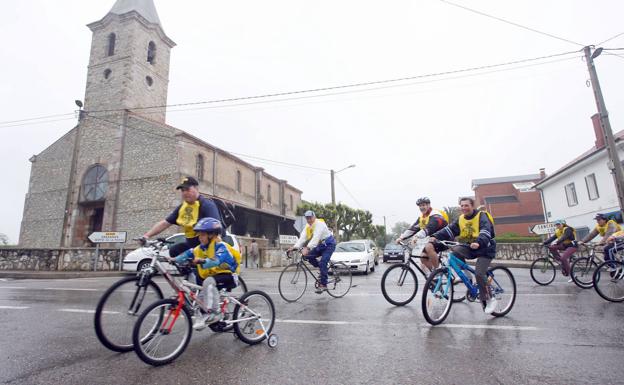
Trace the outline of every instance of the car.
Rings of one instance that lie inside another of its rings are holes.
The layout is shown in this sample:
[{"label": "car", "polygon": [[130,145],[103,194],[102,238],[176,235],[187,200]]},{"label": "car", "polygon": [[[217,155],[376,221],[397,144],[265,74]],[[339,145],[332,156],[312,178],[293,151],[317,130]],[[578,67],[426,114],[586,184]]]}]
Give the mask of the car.
[{"label": "car", "polygon": [[392,243],[388,243],[384,248],[383,253],[383,262],[385,263],[391,260],[395,260],[404,261],[404,250],[402,246],[397,244]]},{"label": "car", "polygon": [[375,270],[376,261],[376,246],[374,242],[370,240],[352,240],[338,243],[334,252],[331,258],[331,262],[341,262],[345,264],[354,271],[366,274]]},{"label": "car", "polygon": [[[124,257],[123,264],[123,270],[126,271],[137,272],[150,265],[152,259],[150,247],[140,247],[130,252]],[[226,234],[222,239],[240,252],[240,247],[235,235],[228,232]],[[175,244],[185,242],[186,238],[184,233],[177,233],[166,238],[166,240]],[[169,256],[169,250],[166,245],[159,253],[163,256]],[[165,262],[163,264],[167,270],[176,270],[173,266]]]}]

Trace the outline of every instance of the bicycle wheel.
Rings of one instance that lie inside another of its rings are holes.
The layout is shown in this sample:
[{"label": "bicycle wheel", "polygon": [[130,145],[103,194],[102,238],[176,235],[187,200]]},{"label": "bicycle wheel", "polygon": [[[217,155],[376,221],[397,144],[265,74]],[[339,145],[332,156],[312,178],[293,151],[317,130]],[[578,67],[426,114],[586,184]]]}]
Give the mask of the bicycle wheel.
[{"label": "bicycle wheel", "polygon": [[605,261],[598,266],[593,276],[593,283],[595,291],[604,299],[613,302],[620,302],[624,301],[624,263],[621,261]]},{"label": "bicycle wheel", "polygon": [[250,345],[258,344],[267,338],[270,334],[273,328],[275,321],[275,308],[272,299],[265,293],[258,290],[248,292],[240,298],[241,305],[236,305],[233,315],[234,325],[234,331],[240,340]]},{"label": "bicycle wheel", "polygon": [[[247,286],[242,277],[238,276],[238,286],[230,291],[230,295],[237,298],[241,298],[247,291]],[[228,325],[224,322],[218,322],[209,325],[210,329],[215,332],[227,332],[233,329],[233,324]],[[227,305],[226,312],[225,310],[223,321],[232,319],[235,306],[235,302],[231,301]]]},{"label": "bicycle wheel", "polygon": [[491,293],[497,301],[497,305],[495,311],[491,314],[496,317],[500,317],[506,315],[512,308],[515,302],[516,296],[516,284],[514,276],[508,268],[501,266],[496,266],[488,270],[488,282]]},{"label": "bicycle wheel", "polygon": [[454,289],[452,282],[452,278],[448,271],[448,267],[438,269],[431,273],[427,279],[423,293],[422,300],[422,308],[423,314],[428,323],[435,325],[442,323],[446,318],[450,312],[453,301],[452,300]]},{"label": "bicycle wheel", "polygon": [[299,263],[294,263],[285,267],[281,273],[279,278],[278,285],[279,293],[284,300],[288,302],[294,302],[303,296],[307,286],[307,275],[304,268]]},{"label": "bicycle wheel", "polygon": [[186,306],[179,307],[177,299],[164,299],[149,305],[139,317],[134,327],[133,336],[134,349],[138,356],[146,363],[156,366],[163,365],[171,362],[182,354],[190,341],[192,329],[191,313]]},{"label": "bicycle wheel", "polygon": [[158,300],[163,299],[163,293],[156,283],[150,280],[146,286],[142,287],[137,286],[141,277],[139,275],[121,279],[113,284],[101,297],[96,307],[94,318],[94,324],[97,337],[102,344],[109,349],[118,352],[125,352],[133,350],[132,333],[135,322],[144,307]]},{"label": "bicycle wheel", "polygon": [[381,290],[384,297],[388,302],[396,306],[403,306],[411,302],[416,295],[418,290],[418,279],[416,274],[410,266],[403,264],[395,265],[386,270],[383,275],[381,281]]},{"label": "bicycle wheel", "polygon": [[543,286],[548,285],[554,281],[556,274],[556,270],[554,265],[549,258],[542,257],[535,260],[531,265],[530,270],[530,274],[533,280],[538,284]]},{"label": "bicycle wheel", "polygon": [[343,263],[339,262],[337,263],[333,263],[328,267],[328,273],[332,276],[328,277],[327,288],[327,293],[334,298],[338,298],[342,297],[348,293],[352,285],[352,273],[350,268]]},{"label": "bicycle wheel", "polygon": [[571,265],[571,277],[574,283],[579,287],[584,289],[588,289],[593,287],[593,275],[597,268],[597,264],[592,260],[588,257],[580,257],[574,261]]}]

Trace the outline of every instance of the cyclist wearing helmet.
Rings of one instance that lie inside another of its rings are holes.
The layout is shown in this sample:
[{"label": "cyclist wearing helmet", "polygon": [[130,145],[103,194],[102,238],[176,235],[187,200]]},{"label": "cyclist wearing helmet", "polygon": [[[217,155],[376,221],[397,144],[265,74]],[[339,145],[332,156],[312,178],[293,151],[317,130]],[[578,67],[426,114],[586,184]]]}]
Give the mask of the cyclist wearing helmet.
[{"label": "cyclist wearing helmet", "polygon": [[595,227],[584,239],[578,243],[582,244],[587,243],[593,239],[599,234],[602,238],[598,244],[602,245],[606,244],[608,238],[615,233],[622,230],[621,226],[617,222],[612,219],[610,219],[604,214],[598,213],[594,218],[597,222]]},{"label": "cyclist wearing helmet", "polygon": [[163,220],[157,223],[147,232],[141,238],[143,241],[160,233],[174,224],[179,225],[184,231],[186,238],[186,242],[170,246],[169,255],[174,258],[186,250],[191,249],[200,243],[193,228],[200,219],[208,217],[214,218],[220,221],[221,217],[218,208],[214,202],[201,196],[198,187],[199,183],[194,177],[185,177],[175,190],[181,190],[183,202],[168,216]]},{"label": "cyclist wearing helmet", "polygon": [[[446,212],[432,209],[430,199],[426,197],[418,198],[416,203],[421,211],[421,215],[411,227],[401,234],[401,236],[395,241],[398,243],[415,235],[418,238],[424,238],[435,233],[448,225],[448,217]],[[439,263],[438,258],[438,253],[446,249],[445,246],[439,243],[433,244],[428,242],[424,250],[425,256],[422,257],[422,263],[431,271],[437,268]]]},{"label": "cyclist wearing helmet", "polygon": [[[319,294],[327,290],[328,270],[328,264],[336,247],[336,243],[335,238],[322,219],[317,219],[313,211],[309,210],[304,213],[307,223],[306,227],[303,229],[297,242],[289,251],[298,248],[303,247],[302,254],[313,266],[320,268],[320,284],[317,288],[315,293]],[[321,256],[320,264],[316,259]]]},{"label": "cyclist wearing helmet", "polygon": [[[543,245],[549,245],[549,249],[557,260],[561,262],[562,275],[568,276],[570,271],[570,264],[569,259],[571,255],[577,251],[576,233],[575,229],[567,225],[565,220],[558,219],[554,222],[556,226],[555,234],[543,242]],[[560,255],[559,251],[563,251],[563,254]]]},{"label": "cyclist wearing helmet", "polygon": [[201,293],[208,312],[204,314],[196,314],[194,327],[197,331],[203,329],[206,325],[220,321],[222,317],[219,307],[219,288],[232,288],[236,286],[236,280],[233,274],[238,272],[240,265],[240,253],[231,246],[221,240],[222,225],[219,220],[212,218],[201,218],[193,228],[198,234],[200,244],[193,249],[189,249],[174,259],[178,263],[192,261],[196,266],[198,277],[203,281]]}]

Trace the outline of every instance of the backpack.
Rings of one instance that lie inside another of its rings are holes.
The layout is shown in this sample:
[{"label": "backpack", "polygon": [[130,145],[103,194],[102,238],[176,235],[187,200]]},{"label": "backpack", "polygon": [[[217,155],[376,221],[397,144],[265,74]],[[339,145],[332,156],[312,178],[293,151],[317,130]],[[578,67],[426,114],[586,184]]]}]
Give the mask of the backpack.
[{"label": "backpack", "polygon": [[231,203],[227,202],[215,197],[211,197],[212,200],[216,205],[221,217],[221,222],[224,228],[227,228],[231,225],[236,222],[236,218],[233,212],[235,206]]}]

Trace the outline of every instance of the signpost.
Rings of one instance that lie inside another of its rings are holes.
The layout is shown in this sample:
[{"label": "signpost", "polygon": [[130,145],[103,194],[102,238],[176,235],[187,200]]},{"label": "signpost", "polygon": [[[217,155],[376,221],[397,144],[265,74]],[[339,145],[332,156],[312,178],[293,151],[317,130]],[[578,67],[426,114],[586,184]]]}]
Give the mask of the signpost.
[{"label": "signpost", "polygon": [[94,232],[87,237],[92,242],[96,244],[95,258],[94,263],[94,271],[97,271],[97,265],[99,258],[99,247],[100,243],[121,243],[119,254],[119,270],[122,271],[123,243],[126,243],[127,232]]},{"label": "signpost", "polygon": [[533,233],[537,235],[541,235],[554,234],[556,229],[556,227],[554,223],[546,223],[542,224],[536,224],[529,230]]},{"label": "signpost", "polygon": [[293,245],[297,242],[298,238],[297,236],[287,235],[280,235],[279,237],[279,241],[280,245]]}]

